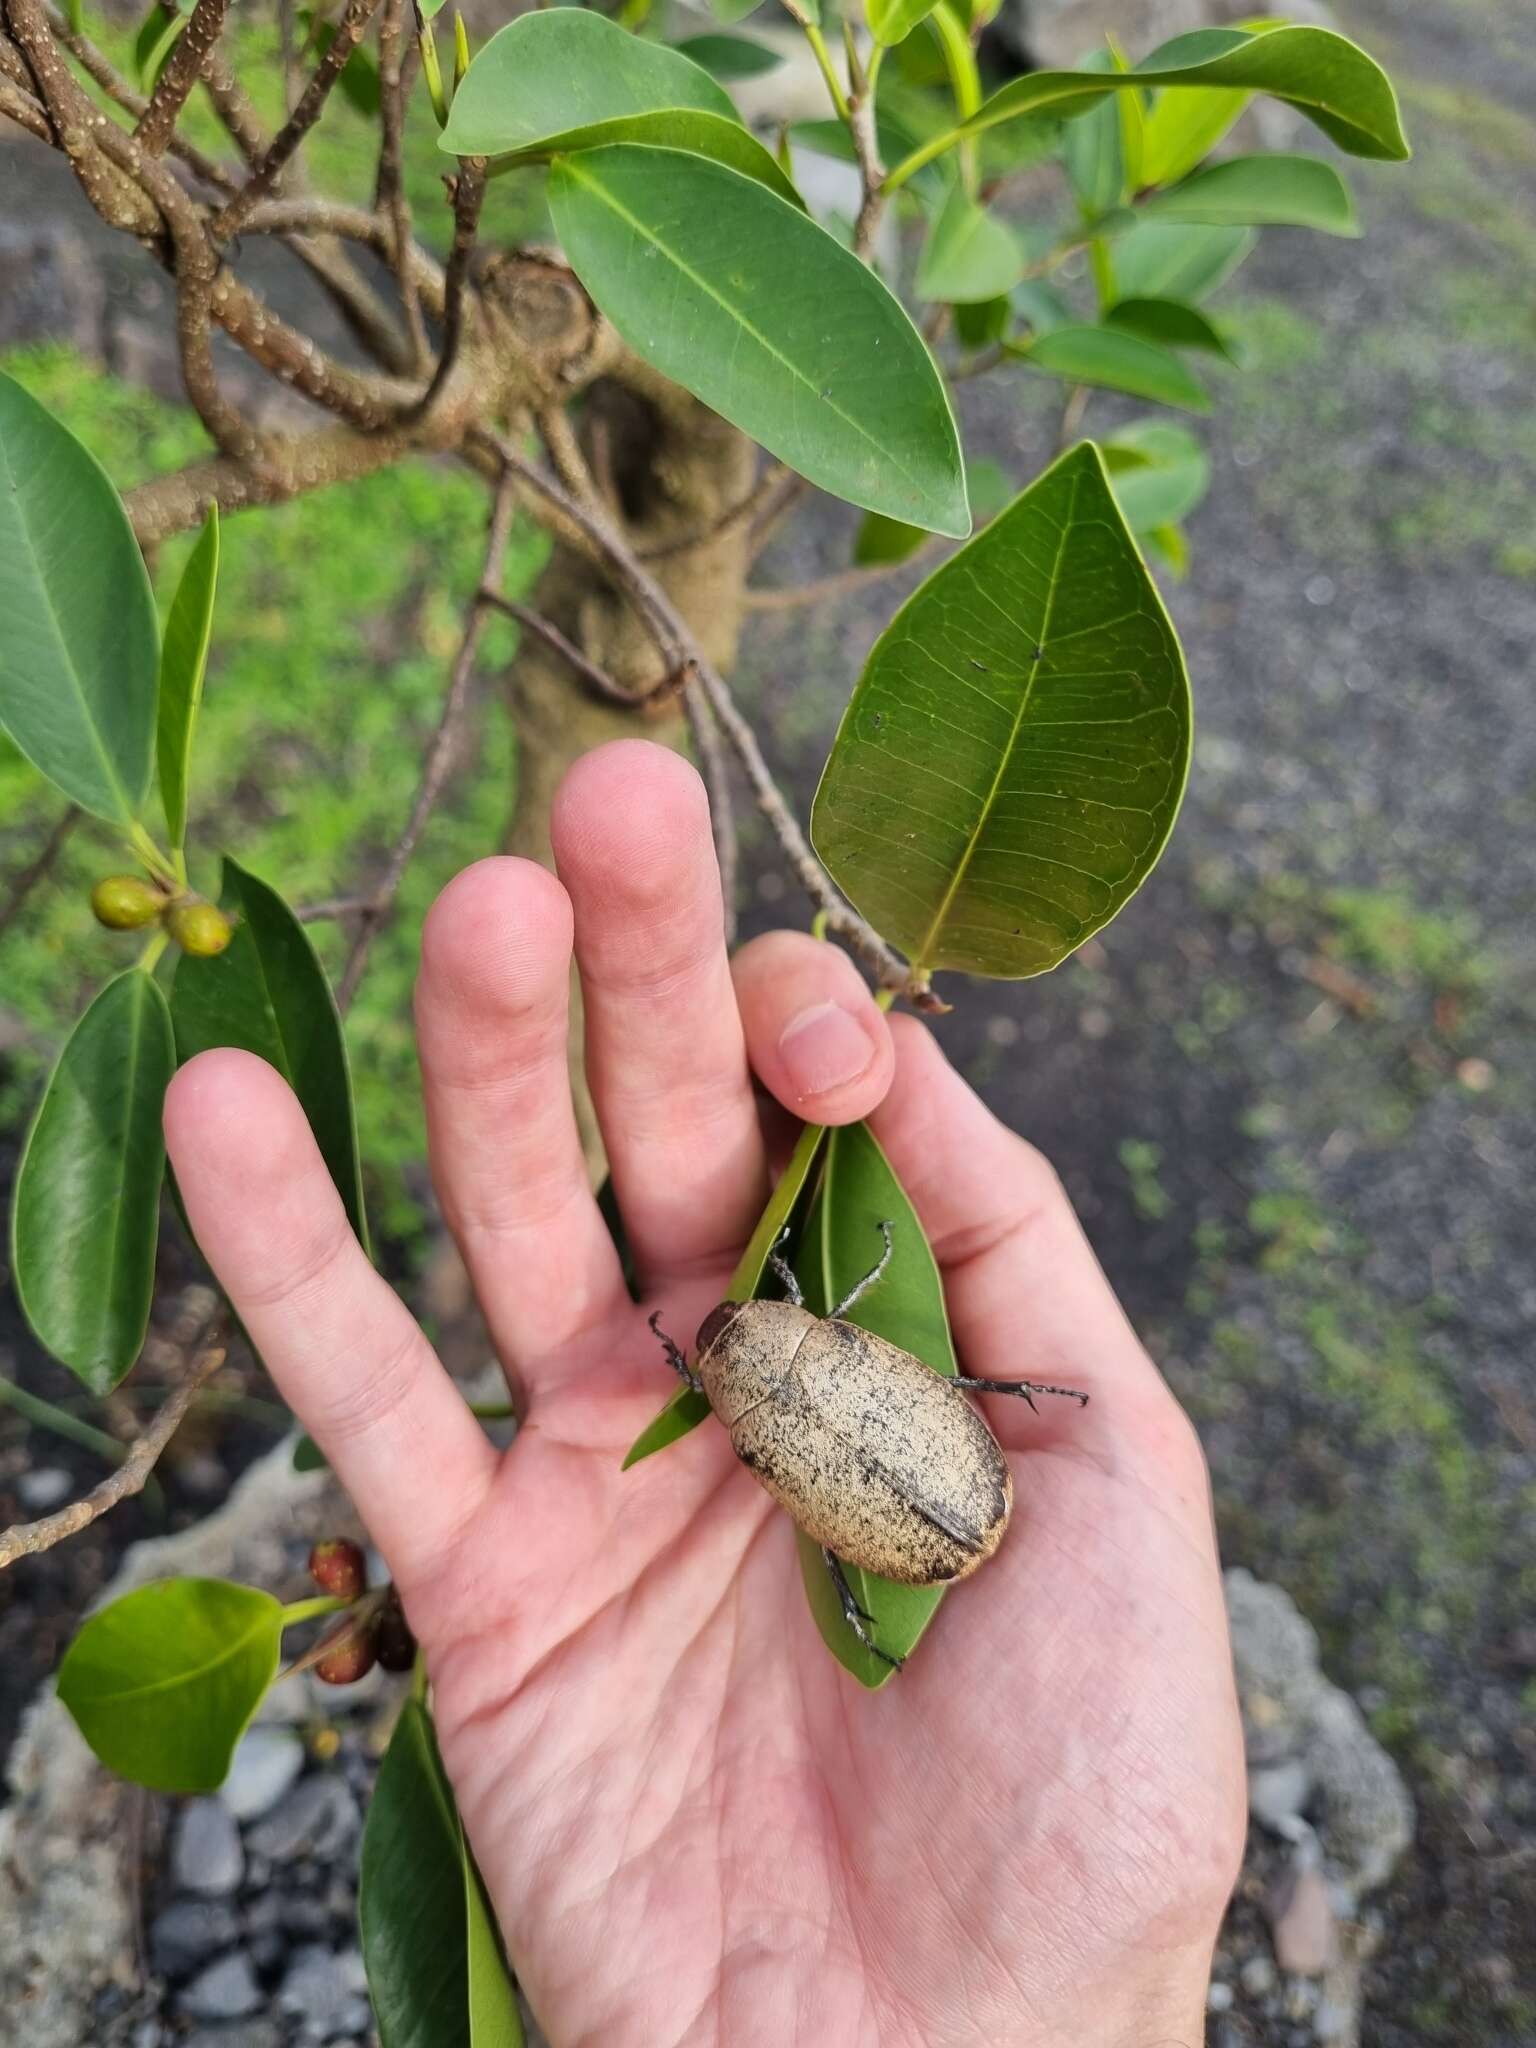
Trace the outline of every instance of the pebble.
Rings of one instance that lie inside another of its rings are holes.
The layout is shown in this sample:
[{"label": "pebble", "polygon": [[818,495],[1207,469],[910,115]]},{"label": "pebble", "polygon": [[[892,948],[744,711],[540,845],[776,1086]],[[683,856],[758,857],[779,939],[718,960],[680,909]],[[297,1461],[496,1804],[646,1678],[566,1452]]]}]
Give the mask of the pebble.
[{"label": "pebble", "polygon": [[1347,2039],[1354,2027],[1358,2015],[1344,2002],[1325,1998],[1319,2005],[1312,2019],[1312,2031],[1320,2042],[1329,2042]]},{"label": "pebble", "polygon": [[172,1855],[172,1873],[180,1890],[201,1894],[224,1895],[237,1890],[246,1864],[235,1819],[217,1798],[202,1798],[189,1801],[183,1808],[177,1824]]},{"label": "pebble", "polygon": [[282,2031],[276,2023],[262,2018],[228,2026],[197,2029],[178,2043],[176,2048],[282,2048]]},{"label": "pebble", "polygon": [[224,1949],[234,1946],[240,1930],[233,1909],[222,1901],[203,1899],[181,1899],[170,1904],[155,1919],[149,1931],[150,1955],[156,1971],[170,1978],[184,1977]]},{"label": "pebble", "polygon": [[271,1810],[295,1782],[303,1768],[305,1759],[302,1742],[289,1730],[271,1726],[252,1728],[242,1737],[235,1750],[230,1770],[218,1795],[227,1809],[241,1822],[256,1820]]},{"label": "pebble", "polygon": [[1293,1976],[1308,1978],[1322,1975],[1337,1958],[1337,1924],[1323,1873],[1312,1857],[1294,1854],[1266,1901],[1276,1958],[1282,1970]]},{"label": "pebble", "polygon": [[351,1848],[361,1829],[361,1812],[355,1795],[339,1776],[324,1772],[300,1780],[270,1813],[250,1830],[249,1846],[253,1854],[283,1863],[304,1855],[337,1860]]},{"label": "pebble", "polygon": [[210,1965],[178,1996],[177,2007],[193,2018],[203,2020],[225,2020],[242,2018],[255,2012],[264,2000],[249,1957],[238,1951]]},{"label": "pebble", "polygon": [[35,1514],[45,1513],[61,1504],[71,1493],[73,1483],[69,1472],[62,1467],[46,1466],[22,1473],[16,1481],[16,1492],[21,1505],[27,1512]]},{"label": "pebble", "polygon": [[1230,2009],[1233,2003],[1234,1994],[1230,1986],[1218,1981],[1210,1983],[1207,1996],[1207,2010],[1213,2013],[1223,2013]]},{"label": "pebble", "polygon": [[298,1952],[284,1977],[277,1997],[280,2008],[298,2019],[306,2035],[323,2042],[356,2031],[360,2004],[363,2025],[367,2025],[366,1980],[360,1953],[354,1948],[337,1954],[321,1947],[307,1947]]},{"label": "pebble", "polygon": [[1312,1772],[1305,1761],[1294,1758],[1252,1769],[1249,1774],[1248,1789],[1249,1809],[1253,1818],[1272,1831],[1284,1835],[1292,1833],[1291,1824],[1301,1816],[1313,1789]]},{"label": "pebble", "polygon": [[1255,1954],[1244,1961],[1239,1974],[1242,1987],[1246,1995],[1253,1999],[1261,1999],[1274,1990],[1277,1982],[1277,1972],[1270,1958],[1262,1954]]}]

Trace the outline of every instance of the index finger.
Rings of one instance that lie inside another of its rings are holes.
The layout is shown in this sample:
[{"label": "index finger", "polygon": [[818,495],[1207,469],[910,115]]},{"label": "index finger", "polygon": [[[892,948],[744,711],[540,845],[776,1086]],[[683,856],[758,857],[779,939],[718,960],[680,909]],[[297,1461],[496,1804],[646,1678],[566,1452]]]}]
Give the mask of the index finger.
[{"label": "index finger", "polygon": [[167,1093],[164,1117],[167,1145],[194,1234],[275,1382],[332,1464],[402,1585],[427,1574],[467,1525],[492,1481],[497,1455],[399,1298],[370,1264],[355,1237],[297,1099],[274,1069],[249,1053],[219,1049],[201,1055],[179,1070]]}]

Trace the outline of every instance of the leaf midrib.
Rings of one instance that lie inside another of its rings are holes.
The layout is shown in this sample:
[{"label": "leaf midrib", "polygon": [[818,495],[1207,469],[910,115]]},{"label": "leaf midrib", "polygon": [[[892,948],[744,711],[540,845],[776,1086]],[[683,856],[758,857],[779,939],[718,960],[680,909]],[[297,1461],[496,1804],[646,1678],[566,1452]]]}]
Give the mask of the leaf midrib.
[{"label": "leaf midrib", "polygon": [[255,1619],[245,1632],[221,1648],[218,1654],[205,1663],[140,1686],[93,1694],[90,1703],[94,1706],[119,1704],[173,1690],[205,1678],[245,1651],[265,1629],[269,1630],[275,1617],[269,1613]]},{"label": "leaf midrib", "polygon": [[927,972],[930,957],[983,835],[1014,754],[1027,712],[1050,642],[1050,626],[1059,586],[1062,562],[1074,521],[1079,489],[1079,475],[1073,475],[1071,500],[1064,520],[1046,592],[1044,610],[1036,642],[1037,651],[1008,736],[977,822],[913,961],[914,974]]},{"label": "leaf midrib", "polygon": [[[845,411],[833,398],[823,396],[817,385],[730,301],[722,296],[713,285],[599,182],[577,170],[578,157],[566,156],[559,159],[567,174],[586,187],[687,277],[799,384],[818,405],[824,405],[873,451],[899,471],[904,480],[924,499],[930,496],[929,488],[914,474],[894,451],[873,436],[863,424]],[[719,163],[714,167],[751,185],[758,183]],[[768,187],[759,185],[758,189],[777,199]],[[643,149],[643,144],[615,145]],[[798,221],[806,218],[788,209]]]}]

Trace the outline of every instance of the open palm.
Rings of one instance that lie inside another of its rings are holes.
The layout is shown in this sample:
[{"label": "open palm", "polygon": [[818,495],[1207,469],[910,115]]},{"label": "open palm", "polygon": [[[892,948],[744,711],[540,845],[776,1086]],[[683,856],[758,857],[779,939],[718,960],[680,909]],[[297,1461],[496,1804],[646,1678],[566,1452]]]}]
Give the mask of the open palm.
[{"label": "open palm", "polygon": [[[524,1425],[506,1455],[489,1446],[412,1322],[354,1243],[297,1105],[272,1070],[241,1053],[209,1053],[182,1070],[167,1101],[167,1139],[198,1237],[292,1404],[332,1458],[390,1563],[427,1658],[443,1755],[517,1970],[554,2048],[750,2044],[1151,2043],[1197,2040],[1208,1955],[1242,1841],[1242,1765],[1204,1471],[1192,1433],[1116,1306],[1047,1166],[987,1113],[915,1022],[883,1019],[844,956],[801,935],[775,934],[727,964],[708,821],[693,772],[661,750],[626,741],[588,757],[566,780],[552,831],[560,881],[522,861],[486,861],[453,883],[428,920],[417,1008],[435,1179],[504,1362],[527,1403]],[[1072,1382],[1093,1395],[1087,1412],[991,1400],[988,1415],[1013,1464],[1018,1507],[1000,1556],[951,1596],[909,1666],[877,1696],[864,1693],[828,1655],[805,1608],[791,1527],[711,1425],[626,1475],[621,1455],[670,1386],[644,1310],[684,1337],[718,1298],[768,1191],[767,1142],[751,1073],[792,1113],[828,1123],[868,1115],[934,1242],[966,1371]],[[588,1073],[645,1299],[635,1308],[588,1186],[565,1072],[572,925],[585,1002]]]}]

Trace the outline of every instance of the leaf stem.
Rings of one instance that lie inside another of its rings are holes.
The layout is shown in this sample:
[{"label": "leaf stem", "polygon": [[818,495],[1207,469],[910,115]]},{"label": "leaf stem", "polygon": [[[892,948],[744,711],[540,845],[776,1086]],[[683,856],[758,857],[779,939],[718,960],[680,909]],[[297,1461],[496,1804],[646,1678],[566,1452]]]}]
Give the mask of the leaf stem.
[{"label": "leaf stem", "polygon": [[318,1595],[309,1598],[284,1605],[282,1609],[282,1625],[284,1629],[338,1612],[355,1604],[352,1600],[337,1595]]},{"label": "leaf stem", "polygon": [[838,118],[846,124],[849,120],[849,109],[846,96],[833,68],[829,49],[819,27],[809,19],[802,19],[801,25],[821,71]]},{"label": "leaf stem", "polygon": [[[963,123],[978,111],[982,102],[981,83],[974,50],[967,32],[954,12],[941,3],[927,18],[939,42],[949,76],[957,112]],[[961,167],[966,190],[974,195],[977,183],[977,154],[974,139],[961,141]]]},{"label": "leaf stem", "polygon": [[8,1406],[28,1421],[101,1456],[114,1465],[120,1465],[127,1455],[127,1447],[116,1439],[61,1408],[33,1394],[7,1378],[0,1376],[0,1404]]},{"label": "leaf stem", "polygon": [[150,936],[140,954],[136,964],[139,970],[147,974],[152,974],[169,942],[168,934],[162,929],[155,932]]}]

